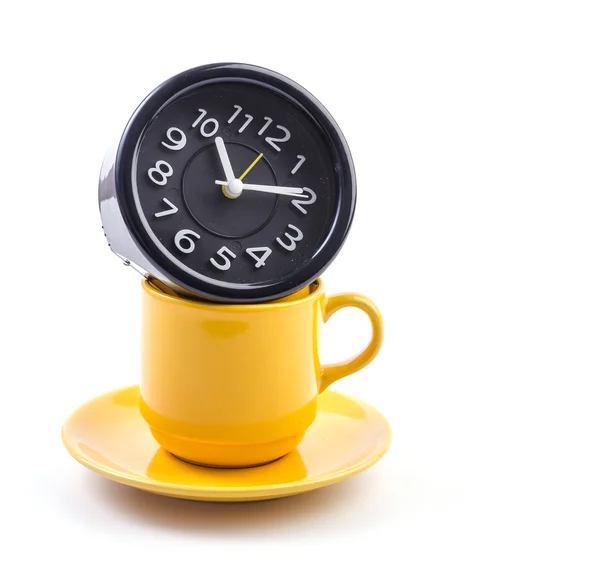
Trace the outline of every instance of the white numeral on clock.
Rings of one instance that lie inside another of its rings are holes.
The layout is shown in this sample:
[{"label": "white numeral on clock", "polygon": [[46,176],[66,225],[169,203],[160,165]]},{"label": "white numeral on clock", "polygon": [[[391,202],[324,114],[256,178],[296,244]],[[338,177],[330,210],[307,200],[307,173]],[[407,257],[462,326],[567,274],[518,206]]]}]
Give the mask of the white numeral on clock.
[{"label": "white numeral on clock", "polygon": [[222,261],[223,262],[219,262],[213,258],[210,259],[211,264],[220,270],[224,271],[228,270],[231,266],[231,262],[230,258],[225,255],[229,255],[232,258],[236,258],[236,256],[231,250],[224,246],[217,252],[217,255],[221,257]]},{"label": "white numeral on clock", "polygon": [[273,121],[272,118],[268,117],[265,116],[264,118],[266,122],[264,126],[258,131],[258,136],[261,136]]},{"label": "white numeral on clock", "polygon": [[292,170],[291,173],[293,175],[296,173],[305,161],[306,159],[307,158],[302,155],[297,155],[297,157],[299,160],[299,161]]},{"label": "white numeral on clock", "polygon": [[[254,119],[252,115],[248,114],[243,115],[246,119],[246,120],[239,129],[237,133],[242,133],[248,126],[252,121]],[[242,111],[242,107],[238,105],[234,105],[235,111],[229,119],[227,123],[231,124],[236,118],[240,113]]]},{"label": "white numeral on clock", "polygon": [[227,123],[231,124],[235,119],[240,112],[242,111],[242,107],[238,105],[234,105],[234,107],[236,110],[232,115],[227,122]]},{"label": "white numeral on clock", "polygon": [[[272,251],[269,247],[255,247],[246,249],[246,253],[256,261],[255,266],[257,268],[264,266],[267,258],[271,255]],[[258,253],[262,253],[262,256],[258,256]]]},{"label": "white numeral on clock", "polygon": [[168,205],[170,209],[163,211],[155,213],[155,217],[157,217],[157,218],[166,216],[171,215],[177,212],[178,208],[166,198],[163,198],[162,201]]},{"label": "white numeral on clock", "polygon": [[201,239],[200,235],[189,229],[183,229],[178,232],[175,236],[174,242],[177,248],[182,252],[188,254],[193,252],[195,248],[195,241],[191,237],[198,239]]},{"label": "white numeral on clock", "polygon": [[283,136],[279,138],[271,137],[265,137],[265,141],[273,147],[276,151],[280,152],[281,148],[275,144],[278,143],[282,143],[286,142],[291,138],[291,134],[289,130],[282,126],[278,125],[276,127],[284,132]]},{"label": "white numeral on clock", "polygon": [[194,128],[199,124],[206,115],[207,114],[206,110],[202,109],[198,109],[198,111],[200,114],[200,115],[193,123],[191,127]]},{"label": "white numeral on clock", "polygon": [[296,242],[303,240],[303,234],[300,229],[295,226],[291,224],[288,224],[288,229],[295,231],[297,233],[294,235],[289,234],[291,233],[285,232],[283,236],[289,238],[289,243],[285,243],[279,236],[276,240],[282,247],[288,251],[292,251],[296,249]]},{"label": "white numeral on clock", "polygon": [[[218,121],[214,118],[209,118],[202,123],[199,130],[202,136],[207,137],[211,137],[216,134],[219,127]],[[207,113],[205,109],[198,109],[200,116],[193,122],[192,127],[193,128],[200,124]]]},{"label": "white numeral on clock", "polygon": [[253,118],[254,117],[249,114],[245,114],[246,121],[245,122],[240,128],[238,131],[238,133],[242,133],[247,127],[253,119]]},{"label": "white numeral on clock", "polygon": [[301,200],[297,199],[292,199],[291,204],[295,206],[302,214],[307,214],[307,211],[302,207],[304,206],[313,204],[317,198],[315,192],[308,188],[304,187],[303,190],[303,194],[306,193],[310,195],[310,197],[308,200],[304,199]]},{"label": "white numeral on clock", "polygon": [[160,186],[166,185],[168,177],[173,176],[173,169],[171,165],[167,162],[163,160],[156,161],[155,167],[149,169],[148,174],[149,178],[156,184]]},{"label": "white numeral on clock", "polygon": [[[175,127],[172,127],[167,130],[166,135],[167,139],[173,144],[169,144],[163,141],[160,143],[165,147],[172,150],[181,150],[186,145],[187,139],[185,133],[181,130]],[[172,137],[175,132],[177,134],[177,138]]]}]

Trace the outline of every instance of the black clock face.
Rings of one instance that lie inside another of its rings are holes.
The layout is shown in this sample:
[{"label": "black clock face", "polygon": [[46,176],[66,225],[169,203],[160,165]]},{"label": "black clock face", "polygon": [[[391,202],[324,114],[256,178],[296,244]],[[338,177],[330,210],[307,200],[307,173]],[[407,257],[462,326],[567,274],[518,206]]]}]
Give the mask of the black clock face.
[{"label": "black clock face", "polygon": [[349,155],[342,138],[332,138],[323,122],[341,136],[334,123],[319,105],[306,108],[306,93],[285,78],[288,93],[273,86],[273,74],[256,67],[244,67],[252,73],[258,73],[262,81],[248,80],[229,69],[223,77],[187,85],[166,100],[165,84],[153,94],[158,111],[139,113],[132,119],[145,118],[134,145],[129,135],[130,175],[125,188],[130,223],[139,235],[150,258],[181,285],[203,295],[229,301],[258,301],[290,293],[312,281],[327,265],[339,249],[351,223],[355,197],[354,176]]}]

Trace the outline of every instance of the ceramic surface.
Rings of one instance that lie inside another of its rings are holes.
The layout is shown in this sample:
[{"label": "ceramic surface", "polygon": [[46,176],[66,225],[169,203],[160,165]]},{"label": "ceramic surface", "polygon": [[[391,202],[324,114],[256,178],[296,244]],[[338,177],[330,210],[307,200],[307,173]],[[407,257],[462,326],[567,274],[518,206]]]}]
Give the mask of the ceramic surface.
[{"label": "ceramic surface", "polygon": [[341,481],[370,467],[384,455],[390,443],[391,431],[386,419],[376,410],[364,402],[335,391],[327,390],[319,398],[316,418],[300,443],[292,452],[272,463],[252,468],[236,469],[222,469],[197,466],[178,459],[157,444],[139,410],[140,395],[138,386],[132,386],[97,397],[79,408],[65,422],[62,432],[63,441],[71,455],[83,465],[112,480],[158,494],[189,499],[226,502],[260,500],[294,495]]},{"label": "ceramic surface", "polygon": [[[258,304],[217,304],[167,295],[148,282],[143,282],[143,315],[141,397],[140,410],[157,442],[179,458],[205,465],[225,467],[247,467],[272,461],[290,452],[298,445],[317,414],[318,396],[332,383],[363,368],[377,355],[383,341],[383,323],[377,307],[366,296],[350,293],[327,296],[322,280],[317,280],[310,288],[294,295],[294,299]],[[368,346],[353,358],[336,364],[324,365],[320,359],[320,340],[324,323],[337,311],[346,307],[354,307],[366,312],[372,327],[372,337]]]}]

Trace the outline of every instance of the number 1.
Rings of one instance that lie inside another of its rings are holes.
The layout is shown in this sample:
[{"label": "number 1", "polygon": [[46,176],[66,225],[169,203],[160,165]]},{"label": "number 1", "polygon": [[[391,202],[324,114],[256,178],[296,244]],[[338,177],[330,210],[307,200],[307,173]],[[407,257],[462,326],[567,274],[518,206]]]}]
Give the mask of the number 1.
[{"label": "number 1", "polygon": [[238,131],[238,133],[242,133],[247,127],[253,119],[253,116],[249,114],[245,114],[246,121],[245,122],[240,128]]},{"label": "number 1", "polygon": [[193,128],[195,128],[202,120],[206,115],[207,114],[206,110],[202,109],[198,109],[198,111],[200,114],[200,116],[193,122],[192,127]]},{"label": "number 1", "polygon": [[306,159],[307,158],[302,155],[297,155],[297,157],[299,160],[299,161],[292,170],[291,173],[293,175],[296,173],[305,161]]},{"label": "number 1", "polygon": [[264,118],[266,122],[264,126],[258,131],[258,134],[260,137],[269,126],[272,122],[273,121],[272,118],[268,117],[264,117]]},{"label": "number 1", "polygon": [[242,110],[242,107],[238,105],[234,105],[234,107],[236,110],[226,123],[230,123],[229,124],[233,122],[237,116]]}]

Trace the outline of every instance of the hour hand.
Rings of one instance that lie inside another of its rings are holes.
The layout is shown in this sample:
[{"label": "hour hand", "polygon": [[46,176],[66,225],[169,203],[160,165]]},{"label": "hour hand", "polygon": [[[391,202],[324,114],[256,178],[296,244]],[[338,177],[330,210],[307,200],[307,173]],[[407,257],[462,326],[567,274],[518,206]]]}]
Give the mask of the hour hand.
[{"label": "hour hand", "polygon": [[215,142],[220,160],[227,180],[228,181],[223,184],[227,184],[236,178],[235,177],[227,152],[223,139],[220,137],[216,137]]}]

